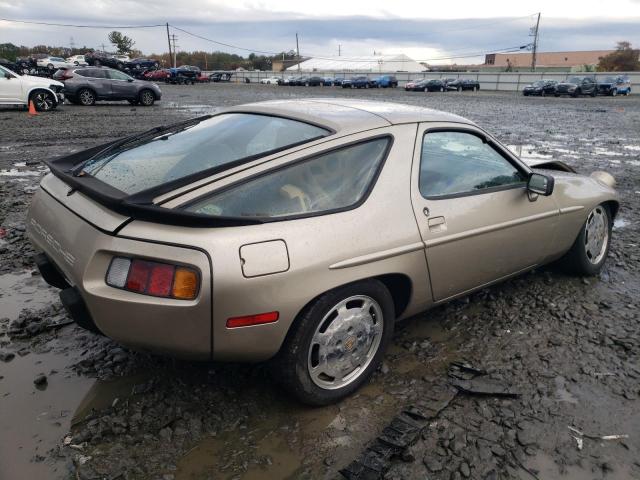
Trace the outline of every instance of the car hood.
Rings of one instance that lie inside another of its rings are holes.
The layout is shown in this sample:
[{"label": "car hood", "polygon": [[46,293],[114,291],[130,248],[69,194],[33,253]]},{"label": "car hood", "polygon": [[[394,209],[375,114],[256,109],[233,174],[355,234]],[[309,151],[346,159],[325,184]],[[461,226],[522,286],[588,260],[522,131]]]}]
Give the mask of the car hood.
[{"label": "car hood", "polygon": [[31,85],[43,86],[48,87],[52,85],[60,87],[64,87],[64,83],[52,79],[33,76],[27,75],[23,75],[21,78],[26,81]]}]

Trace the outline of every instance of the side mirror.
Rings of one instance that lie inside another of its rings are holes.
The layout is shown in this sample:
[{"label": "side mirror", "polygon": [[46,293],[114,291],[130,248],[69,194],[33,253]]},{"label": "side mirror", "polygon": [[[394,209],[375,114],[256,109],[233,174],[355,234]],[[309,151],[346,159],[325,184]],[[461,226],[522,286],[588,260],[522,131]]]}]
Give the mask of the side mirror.
[{"label": "side mirror", "polygon": [[5,78],[9,80],[11,80],[13,77],[10,73],[6,72],[5,71],[4,76]]},{"label": "side mirror", "polygon": [[131,78],[128,78],[127,80],[128,82],[132,82],[135,80]]},{"label": "side mirror", "polygon": [[527,184],[527,189],[530,194],[536,194],[544,196],[548,196],[552,194],[554,189],[554,179],[551,175],[546,175],[533,172],[529,177]]}]

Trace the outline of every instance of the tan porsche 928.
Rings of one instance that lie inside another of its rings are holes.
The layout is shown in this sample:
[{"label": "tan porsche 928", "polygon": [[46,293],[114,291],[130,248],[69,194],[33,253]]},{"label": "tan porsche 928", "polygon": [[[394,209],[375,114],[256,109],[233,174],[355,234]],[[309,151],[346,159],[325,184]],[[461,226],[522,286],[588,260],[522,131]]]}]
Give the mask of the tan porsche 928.
[{"label": "tan porsche 928", "polygon": [[397,104],[353,100],[315,99],[248,104],[133,136],[49,162],[51,173],[45,176],[33,200],[28,219],[28,234],[39,251],[37,262],[44,279],[61,290],[61,299],[77,323],[133,348],[204,360],[257,361],[272,360],[282,385],[304,402],[317,405],[333,402],[355,391],[375,371],[391,338],[395,321],[564,256],[567,264],[579,275],[597,274],[609,251],[612,223],[619,206],[612,176],[602,171],[584,177],[557,161],[531,168],[481,128],[464,118],[438,111]]}]

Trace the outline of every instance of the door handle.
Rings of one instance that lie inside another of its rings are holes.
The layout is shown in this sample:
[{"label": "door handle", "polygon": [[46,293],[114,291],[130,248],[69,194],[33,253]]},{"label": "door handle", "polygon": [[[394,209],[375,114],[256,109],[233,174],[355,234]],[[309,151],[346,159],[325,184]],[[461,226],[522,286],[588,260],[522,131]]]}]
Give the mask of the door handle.
[{"label": "door handle", "polygon": [[428,220],[428,224],[429,230],[434,232],[438,232],[446,230],[446,224],[445,217],[443,216],[439,216],[437,217],[429,218]]}]

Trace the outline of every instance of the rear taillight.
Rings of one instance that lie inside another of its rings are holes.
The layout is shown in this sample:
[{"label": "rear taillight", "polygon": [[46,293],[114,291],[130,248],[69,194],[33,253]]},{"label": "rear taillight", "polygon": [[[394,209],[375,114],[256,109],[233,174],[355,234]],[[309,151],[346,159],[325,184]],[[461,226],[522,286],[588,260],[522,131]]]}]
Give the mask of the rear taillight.
[{"label": "rear taillight", "polygon": [[137,293],[159,297],[191,300],[197,297],[199,287],[199,276],[196,270],[186,267],[158,262],[114,256],[107,272],[106,283],[110,286]]},{"label": "rear taillight", "polygon": [[59,71],[55,76],[54,74],[54,79],[61,81],[67,80],[73,78],[73,74],[71,72],[64,70],[66,71]]}]

